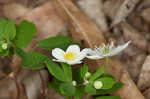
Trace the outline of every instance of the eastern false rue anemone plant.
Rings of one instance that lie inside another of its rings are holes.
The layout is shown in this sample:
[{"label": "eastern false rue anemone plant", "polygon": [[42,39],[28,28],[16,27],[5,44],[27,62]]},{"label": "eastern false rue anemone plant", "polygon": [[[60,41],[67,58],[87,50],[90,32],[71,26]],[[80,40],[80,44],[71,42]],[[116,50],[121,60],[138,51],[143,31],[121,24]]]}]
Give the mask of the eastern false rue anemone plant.
[{"label": "eastern false rue anemone plant", "polygon": [[100,68],[96,71],[94,73],[90,73],[90,70],[88,70],[88,65],[82,60],[85,58],[96,60],[104,58],[106,58],[106,63],[108,63],[108,57],[116,55],[126,48],[129,45],[130,41],[123,45],[116,47],[115,48],[112,42],[110,45],[105,45],[95,48],[96,49],[87,48],[80,50],[79,44],[74,42],[68,37],[62,36],[50,37],[46,39],[42,40],[37,43],[37,47],[48,51],[51,52],[51,58],[48,56],[38,52],[24,52],[24,51],[27,47],[28,44],[32,41],[35,36],[36,30],[36,28],[34,24],[27,21],[23,21],[19,24],[17,25],[12,21],[8,21],[4,19],[3,18],[0,22],[0,55],[3,56],[8,56],[12,58],[15,53],[16,53],[16,55],[22,59],[21,62],[21,66],[25,68],[25,69],[38,70],[47,68],[47,69],[51,75],[52,79],[48,84],[49,87],[66,98],[67,99],[83,99],[83,96],[86,94],[94,96],[95,99],[121,99],[120,96],[111,96],[109,95],[119,90],[123,85],[121,82],[115,82],[115,78],[112,75],[104,73],[104,66],[100,66]]},{"label": "eastern false rue anemone plant", "polygon": [[[103,46],[97,47],[93,50],[90,48],[86,48],[80,51],[80,47],[77,45],[69,45],[66,50],[66,51],[60,48],[54,48],[52,51],[52,56],[54,57],[53,61],[60,63],[65,73],[64,75],[71,75],[67,78],[70,78],[70,81],[66,82],[61,82],[56,79],[55,80],[53,83],[49,83],[49,86],[67,98],[70,99],[73,97],[75,98],[73,99],[80,99],[82,98],[84,94],[95,95],[103,95],[110,94],[120,89],[122,85],[122,83],[121,82],[115,83],[115,80],[113,76],[108,74],[104,74],[104,68],[102,65],[95,73],[91,74],[88,70],[88,66],[84,64],[82,67],[77,68],[74,70],[73,71],[73,77],[71,77],[72,73],[71,69],[65,69],[67,68],[71,68],[72,65],[79,64],[83,62],[82,60],[85,58],[96,60],[104,58],[106,58],[107,64],[108,62],[108,57],[116,55],[122,51],[128,46],[131,41],[128,41],[126,44],[115,47],[113,43],[113,42],[109,45],[104,45],[103,43]],[[120,99],[120,97],[118,96],[99,96],[101,97],[96,97],[96,99]],[[58,86],[56,87],[55,83],[56,84],[57,82]],[[50,70],[50,71],[52,74],[54,73]],[[52,75],[55,76],[55,75],[56,74]]]}]

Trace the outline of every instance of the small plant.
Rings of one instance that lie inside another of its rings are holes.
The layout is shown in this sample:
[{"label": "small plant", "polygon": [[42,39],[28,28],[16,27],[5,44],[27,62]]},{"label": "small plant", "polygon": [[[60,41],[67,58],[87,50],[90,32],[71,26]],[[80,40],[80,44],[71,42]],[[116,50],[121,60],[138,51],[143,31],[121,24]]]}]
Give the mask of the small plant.
[{"label": "small plant", "polygon": [[16,55],[22,59],[21,64],[24,68],[35,70],[39,70],[42,69],[47,68],[50,74],[53,76],[51,81],[48,84],[49,87],[66,98],[67,99],[82,99],[85,94],[91,95],[95,96],[95,99],[121,99],[120,96],[111,96],[109,95],[119,90],[123,85],[121,82],[115,82],[115,78],[112,75],[104,73],[105,66],[100,66],[100,68],[96,71],[94,73],[90,73],[90,69],[89,71],[88,66],[83,60],[84,58],[93,59],[97,60],[98,59],[106,58],[106,65],[108,70],[108,56],[112,56],[117,54],[123,50],[128,46],[130,42],[127,42],[126,44],[119,46],[115,48],[112,42],[110,45],[109,45],[96,48],[93,50],[89,48],[86,48],[82,50],[80,50],[79,44],[72,41],[69,37],[61,36],[51,37],[44,40],[42,40],[37,43],[37,47],[46,50],[50,51],[52,53],[52,57],[51,58],[41,53],[35,52],[24,52],[24,50],[34,37],[36,30],[36,29],[35,25],[27,21],[22,21],[19,25],[15,25],[12,21],[7,21],[3,18],[0,23],[0,54],[3,56],[9,56],[13,59],[13,54],[16,53]]}]

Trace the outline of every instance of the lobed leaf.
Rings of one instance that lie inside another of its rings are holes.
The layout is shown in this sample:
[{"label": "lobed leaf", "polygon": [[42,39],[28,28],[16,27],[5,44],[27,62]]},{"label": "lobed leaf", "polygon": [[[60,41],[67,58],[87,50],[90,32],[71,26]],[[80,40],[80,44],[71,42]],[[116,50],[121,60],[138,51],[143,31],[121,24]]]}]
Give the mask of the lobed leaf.
[{"label": "lobed leaf", "polygon": [[61,63],[61,65],[63,68],[65,74],[68,80],[68,81],[72,81],[72,71],[71,66],[65,63]]},{"label": "lobed leaf", "polygon": [[36,26],[34,24],[24,20],[25,21],[22,21],[16,29],[17,29],[17,34],[15,39],[14,42],[16,46],[22,49],[25,49],[30,42],[31,42],[34,37],[37,30],[36,31]]},{"label": "lobed leaf", "polygon": [[113,88],[111,87],[115,84],[115,80],[111,77],[102,77],[99,79],[97,79],[103,83],[103,87],[100,89],[108,89]]},{"label": "lobed leaf", "polygon": [[18,54],[18,56],[19,54],[22,59],[21,65],[26,68],[35,69],[33,70],[37,69],[40,69],[44,67],[44,65],[42,64],[48,57],[40,53],[34,52],[25,53],[21,52],[17,52]]},{"label": "lobed leaf", "polygon": [[96,94],[96,90],[93,86],[89,85],[85,86],[85,92],[91,95]]},{"label": "lobed leaf", "polygon": [[60,90],[62,95],[67,96],[74,96],[76,89],[71,83],[62,83],[60,86]]},{"label": "lobed leaf", "polygon": [[42,48],[46,50],[51,50],[55,48],[60,48],[65,50],[71,43],[72,45],[72,41],[69,37],[61,36],[57,36],[55,37],[51,37],[44,40],[39,41],[37,44],[38,47],[41,48]]},{"label": "lobed leaf", "polygon": [[68,82],[68,79],[67,79],[65,74],[63,70],[59,67],[59,65],[53,62],[53,61],[49,59],[45,61],[45,63],[47,67],[49,72],[57,79],[61,81]]},{"label": "lobed leaf", "polygon": [[9,42],[9,40],[13,40],[15,38],[16,34],[16,27],[13,21],[8,21],[5,25],[3,33],[3,37],[7,39]]},{"label": "lobed leaf", "polygon": [[88,71],[88,66],[84,64],[82,68],[81,66],[81,72],[80,70],[81,76],[83,79],[85,75]]},{"label": "lobed leaf", "polygon": [[90,77],[89,82],[91,83],[95,82],[93,81],[95,80],[102,75],[104,71],[104,67],[103,66],[101,67]]},{"label": "lobed leaf", "polygon": [[102,96],[95,98],[96,99],[121,99],[121,97],[119,96]]},{"label": "lobed leaf", "polygon": [[117,83],[115,83],[111,89],[103,89],[97,90],[96,95],[102,95],[111,94],[119,90],[123,85],[123,83],[119,82]]}]

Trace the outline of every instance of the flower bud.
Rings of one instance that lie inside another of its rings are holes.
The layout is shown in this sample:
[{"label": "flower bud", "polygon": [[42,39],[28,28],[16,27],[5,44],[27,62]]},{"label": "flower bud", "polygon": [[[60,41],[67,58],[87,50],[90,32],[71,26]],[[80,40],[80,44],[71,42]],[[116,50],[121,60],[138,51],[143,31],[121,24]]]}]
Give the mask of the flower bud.
[{"label": "flower bud", "polygon": [[86,79],[83,84],[86,85],[90,84],[89,83],[88,79],[87,81]]},{"label": "flower bud", "polygon": [[7,43],[3,43],[1,47],[2,47],[3,50],[6,50],[8,48],[8,44]]},{"label": "flower bud", "polygon": [[87,79],[90,78],[91,74],[90,72],[86,72],[85,75],[86,80]]},{"label": "flower bud", "polygon": [[76,81],[72,81],[72,85],[75,86],[77,85],[77,82]]},{"label": "flower bud", "polygon": [[101,89],[103,85],[104,84],[100,81],[95,81],[93,85],[96,89]]}]

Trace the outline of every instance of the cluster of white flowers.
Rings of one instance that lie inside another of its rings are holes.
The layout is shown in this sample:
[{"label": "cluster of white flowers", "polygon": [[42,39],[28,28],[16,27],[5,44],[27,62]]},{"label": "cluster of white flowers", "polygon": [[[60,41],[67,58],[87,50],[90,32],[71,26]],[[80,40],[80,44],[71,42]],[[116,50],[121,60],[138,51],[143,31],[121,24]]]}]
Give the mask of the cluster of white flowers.
[{"label": "cluster of white flowers", "polygon": [[119,53],[125,49],[129,45],[131,41],[128,41],[128,42],[124,44],[117,47],[114,46],[113,42],[109,45],[107,45],[103,44],[103,46],[97,47],[93,50],[89,48],[86,48],[81,51],[80,50],[79,46],[77,45],[71,45],[67,48],[66,52],[59,48],[56,48],[52,50],[52,54],[54,58],[57,58],[52,60],[54,61],[61,62],[62,62],[72,65],[76,64],[80,64],[82,62],[81,60],[85,58],[94,59],[101,59],[109,56],[113,56]]}]

